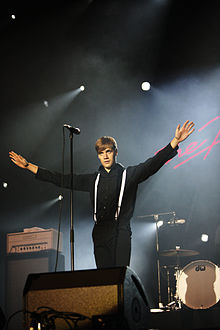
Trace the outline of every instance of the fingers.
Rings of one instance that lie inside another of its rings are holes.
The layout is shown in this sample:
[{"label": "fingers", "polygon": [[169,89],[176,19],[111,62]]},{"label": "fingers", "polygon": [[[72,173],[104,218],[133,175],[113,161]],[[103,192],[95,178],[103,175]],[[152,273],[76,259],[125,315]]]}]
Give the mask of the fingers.
[{"label": "fingers", "polygon": [[10,151],[9,154],[11,156],[13,156],[17,154],[13,151]]},{"label": "fingers", "polygon": [[10,151],[9,153],[9,157],[12,158],[17,158],[18,156],[14,151]]},{"label": "fingers", "polygon": [[194,127],[194,123],[192,121],[187,125],[186,129],[188,132],[188,136],[193,133],[193,131],[196,129],[192,127]]},{"label": "fingers", "polygon": [[186,128],[187,123],[188,125],[189,120],[188,120],[183,124],[182,128]]},{"label": "fingers", "polygon": [[21,160],[24,158],[20,155],[19,155],[13,151],[10,151],[9,153],[9,157],[14,158],[16,158]]},{"label": "fingers", "polygon": [[9,151],[9,156],[11,159],[11,160],[15,157],[15,153],[11,151],[10,153]]},{"label": "fingers", "polygon": [[9,154],[10,159],[15,163],[15,164],[21,166],[19,165],[24,165],[25,159],[20,155],[19,155],[13,151],[10,151]]},{"label": "fingers", "polygon": [[16,159],[18,156],[15,152],[11,151],[9,153],[9,157],[12,159]]},{"label": "fingers", "polygon": [[187,120],[182,126],[181,128],[179,124],[176,129],[176,134],[175,136],[179,141],[180,142],[184,141],[187,137],[193,133],[195,129],[194,126],[195,125],[193,121],[191,121]]},{"label": "fingers", "polygon": [[192,120],[191,122],[190,120],[190,123],[188,119],[183,125],[181,129],[182,130],[186,130],[190,131],[193,127],[195,125]]},{"label": "fingers", "polygon": [[191,120],[191,123],[190,121],[186,127],[188,130],[193,129],[191,128],[195,125]]},{"label": "fingers", "polygon": [[189,131],[188,135],[192,134],[194,132],[195,128],[191,129],[191,131]]},{"label": "fingers", "polygon": [[20,155],[19,155],[13,151],[10,151],[9,154],[9,156],[11,160],[13,163],[21,168],[26,168],[28,163],[25,158]]},{"label": "fingers", "polygon": [[18,165],[17,164],[16,160],[15,160],[11,158],[11,160],[14,164]]}]

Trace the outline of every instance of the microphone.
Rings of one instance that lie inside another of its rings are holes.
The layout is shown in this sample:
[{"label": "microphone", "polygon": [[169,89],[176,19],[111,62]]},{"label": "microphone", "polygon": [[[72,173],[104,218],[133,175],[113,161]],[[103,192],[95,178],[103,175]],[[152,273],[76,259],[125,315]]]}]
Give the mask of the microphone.
[{"label": "microphone", "polygon": [[187,221],[184,219],[176,219],[175,222],[177,224],[183,224]]},{"label": "microphone", "polygon": [[73,127],[67,124],[62,125],[67,128],[71,133],[78,135],[80,134],[80,129],[78,128]]}]

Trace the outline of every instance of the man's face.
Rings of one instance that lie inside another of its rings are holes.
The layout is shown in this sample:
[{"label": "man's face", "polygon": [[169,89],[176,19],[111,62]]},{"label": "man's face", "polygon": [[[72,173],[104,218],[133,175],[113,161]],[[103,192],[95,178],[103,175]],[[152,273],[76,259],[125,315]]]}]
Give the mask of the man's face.
[{"label": "man's face", "polygon": [[98,157],[102,165],[105,169],[105,170],[109,172],[111,168],[114,164],[115,162],[115,158],[117,155],[117,151],[113,150],[111,147],[107,147],[107,148],[98,152]]}]

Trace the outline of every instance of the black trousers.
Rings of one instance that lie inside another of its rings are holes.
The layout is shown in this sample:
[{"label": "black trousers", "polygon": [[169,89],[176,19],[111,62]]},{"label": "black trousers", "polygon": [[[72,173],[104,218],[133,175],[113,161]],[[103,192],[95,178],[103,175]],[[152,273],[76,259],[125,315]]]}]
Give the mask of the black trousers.
[{"label": "black trousers", "polygon": [[94,252],[96,264],[97,268],[107,268],[125,266],[129,266],[130,262],[131,252],[131,232],[129,229],[125,229],[115,228],[111,232],[111,236],[108,229],[106,233],[106,228],[101,228],[93,230]]}]

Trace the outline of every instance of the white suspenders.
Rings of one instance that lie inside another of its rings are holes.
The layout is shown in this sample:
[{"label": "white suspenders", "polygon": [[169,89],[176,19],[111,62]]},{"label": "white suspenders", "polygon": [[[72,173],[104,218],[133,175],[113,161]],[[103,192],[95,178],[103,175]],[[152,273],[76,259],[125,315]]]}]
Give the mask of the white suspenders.
[{"label": "white suspenders", "polygon": [[96,224],[97,221],[96,215],[97,213],[97,189],[100,176],[100,172],[99,172],[96,178],[94,188],[94,220]]},{"label": "white suspenders", "polygon": [[[126,169],[123,170],[121,186],[120,191],[118,203],[115,215],[116,222],[119,216],[122,202],[122,200],[124,193],[126,178]],[[94,221],[97,222],[97,216],[96,218],[97,212],[97,193],[98,185],[100,177],[100,173],[98,173],[95,181],[94,190]]]}]

